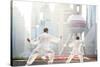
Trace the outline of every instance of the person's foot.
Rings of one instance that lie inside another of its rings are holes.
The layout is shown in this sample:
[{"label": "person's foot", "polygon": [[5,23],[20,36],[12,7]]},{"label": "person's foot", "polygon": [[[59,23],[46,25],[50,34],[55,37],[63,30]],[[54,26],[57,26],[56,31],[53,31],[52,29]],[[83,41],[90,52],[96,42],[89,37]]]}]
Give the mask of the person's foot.
[{"label": "person's foot", "polygon": [[29,64],[24,65],[27,66],[29,66]]},{"label": "person's foot", "polygon": [[70,63],[70,61],[66,61],[65,63]]},{"label": "person's foot", "polygon": [[80,63],[83,63],[83,61],[80,61]]},{"label": "person's foot", "polygon": [[54,62],[52,61],[48,61],[48,64],[52,64]]},{"label": "person's foot", "polygon": [[44,56],[41,58],[44,60],[48,59]]},{"label": "person's foot", "polygon": [[24,66],[30,66],[32,64],[28,64],[28,63]]},{"label": "person's foot", "polygon": [[85,59],[90,60],[90,58],[86,57],[82,57]]}]

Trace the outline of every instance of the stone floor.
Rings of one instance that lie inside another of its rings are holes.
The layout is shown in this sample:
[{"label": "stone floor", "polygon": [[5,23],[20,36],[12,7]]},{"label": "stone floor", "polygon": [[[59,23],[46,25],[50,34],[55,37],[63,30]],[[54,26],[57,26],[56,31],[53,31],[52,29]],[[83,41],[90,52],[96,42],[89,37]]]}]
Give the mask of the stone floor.
[{"label": "stone floor", "polygon": [[[24,66],[26,64],[27,60],[12,60],[12,65],[15,66]],[[42,65],[47,64],[47,61],[49,60],[36,59],[35,62],[32,63],[32,65]],[[62,59],[61,57],[58,59],[54,59],[54,60],[53,64],[57,64],[66,63],[64,62],[68,59],[63,57]],[[88,57],[89,59],[84,58],[84,62],[93,62],[97,61],[97,57]],[[73,59],[72,59],[71,63],[79,63],[79,59],[75,58]]]}]

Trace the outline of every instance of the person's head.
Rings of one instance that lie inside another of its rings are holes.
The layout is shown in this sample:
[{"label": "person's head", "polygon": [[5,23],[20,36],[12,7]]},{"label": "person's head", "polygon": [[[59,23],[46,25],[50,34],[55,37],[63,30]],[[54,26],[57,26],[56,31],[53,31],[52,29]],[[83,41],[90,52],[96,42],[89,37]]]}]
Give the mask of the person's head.
[{"label": "person's head", "polygon": [[79,40],[81,38],[78,36],[77,35],[76,40]]},{"label": "person's head", "polygon": [[48,33],[48,28],[44,28],[43,32],[44,32]]}]

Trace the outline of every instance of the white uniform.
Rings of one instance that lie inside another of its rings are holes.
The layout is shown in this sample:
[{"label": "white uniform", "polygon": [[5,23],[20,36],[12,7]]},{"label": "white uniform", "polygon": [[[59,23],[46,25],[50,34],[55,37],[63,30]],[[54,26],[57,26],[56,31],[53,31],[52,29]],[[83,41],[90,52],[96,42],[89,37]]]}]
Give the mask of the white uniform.
[{"label": "white uniform", "polygon": [[72,49],[70,56],[69,56],[67,61],[65,62],[69,63],[76,54],[80,60],[80,62],[83,62],[83,53],[84,55],[83,50],[83,45],[84,47],[83,41],[79,40],[75,40],[71,43],[70,43],[69,47],[73,48]]},{"label": "white uniform", "polygon": [[[32,52],[32,53],[29,58],[26,65],[28,65],[33,64],[31,63],[35,61],[33,60],[35,60],[37,56],[39,56],[43,57],[43,60],[46,55],[47,57],[48,55],[49,59],[48,63],[52,63],[53,61],[55,52],[53,50],[51,46],[53,45],[52,42],[57,43],[58,43],[60,39],[57,39],[56,37],[49,35],[51,34],[45,33],[43,33],[38,37],[36,42],[37,46]],[[34,40],[33,42],[30,43],[33,44],[34,44]]]},{"label": "white uniform", "polygon": [[72,49],[71,55],[83,55],[83,49],[82,51],[83,42],[80,40],[76,40],[74,41],[69,45]]},{"label": "white uniform", "polygon": [[36,48],[33,50],[33,55],[35,53],[39,53],[39,55],[43,55],[41,56],[46,55],[48,54],[46,53],[54,53],[53,49],[51,47],[52,44],[53,46],[52,42],[54,42],[55,37],[52,36],[47,33],[43,33],[36,39],[39,41]]}]

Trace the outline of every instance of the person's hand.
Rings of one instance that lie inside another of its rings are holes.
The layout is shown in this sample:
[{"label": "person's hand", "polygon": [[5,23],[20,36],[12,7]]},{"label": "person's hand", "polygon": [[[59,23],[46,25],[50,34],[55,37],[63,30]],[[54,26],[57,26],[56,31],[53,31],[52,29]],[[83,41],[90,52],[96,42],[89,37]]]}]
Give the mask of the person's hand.
[{"label": "person's hand", "polygon": [[27,38],[27,41],[30,42],[30,40],[31,39]]}]

